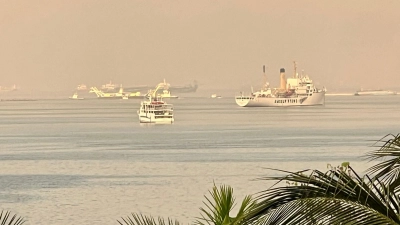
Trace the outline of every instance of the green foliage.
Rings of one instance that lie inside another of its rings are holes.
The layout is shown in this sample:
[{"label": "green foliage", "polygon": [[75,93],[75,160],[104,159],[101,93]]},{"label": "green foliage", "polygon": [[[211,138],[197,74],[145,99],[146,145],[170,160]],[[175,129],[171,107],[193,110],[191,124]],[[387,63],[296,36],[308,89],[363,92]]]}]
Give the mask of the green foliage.
[{"label": "green foliage", "polygon": [[[369,169],[367,175],[361,176],[354,171],[349,162],[343,162],[339,167],[333,167],[329,164],[327,165],[328,171],[324,172],[317,170],[312,170],[296,172],[282,171],[285,175],[276,177],[267,177],[263,179],[277,181],[276,185],[260,193],[256,199],[260,204],[249,219],[248,223],[263,224],[384,224],[400,224],[400,201],[398,195],[400,180],[400,135],[388,135],[378,141],[380,149],[368,154],[369,159],[374,160],[389,157],[389,160],[377,164]],[[286,182],[290,186],[278,186],[282,182]]]},{"label": "green foliage", "polygon": [[370,152],[366,157],[370,160],[383,160],[388,159],[385,161],[383,161],[375,165],[368,169],[368,173],[376,178],[380,180],[388,186],[389,190],[394,191],[397,193],[400,186],[400,134],[395,135],[389,134],[384,137],[377,142],[374,146],[380,147],[375,151]]},{"label": "green foliage", "polygon": [[202,217],[197,219],[196,224],[201,225],[209,224],[218,225],[238,225],[245,224],[249,215],[256,207],[256,201],[252,200],[251,196],[245,196],[245,197],[241,204],[236,217],[231,217],[230,215],[235,205],[235,199],[233,195],[233,189],[229,186],[222,185],[219,189],[214,185],[213,189],[209,192],[212,198],[211,199],[206,196],[205,197],[208,202],[204,202],[207,208],[199,208],[203,212]]},{"label": "green foliage", "polygon": [[21,225],[25,222],[23,218],[22,217],[18,217],[16,214],[12,215],[11,214],[9,211],[2,211],[0,214],[0,224],[3,225]]},{"label": "green foliage", "polygon": [[171,219],[168,218],[166,222],[163,218],[160,218],[159,216],[158,220],[155,220],[153,217],[149,216],[145,216],[141,214],[138,214],[132,213],[131,217],[121,218],[121,221],[116,220],[121,225],[180,225],[180,224],[176,219],[175,221]]},{"label": "green foliage", "polygon": [[[306,170],[295,172],[273,169],[284,174],[280,176],[260,178],[265,180],[276,181],[275,185],[270,188],[259,193],[255,199],[249,196],[245,197],[235,218],[230,215],[235,205],[235,200],[232,187],[222,185],[219,190],[215,185],[210,193],[211,198],[206,196],[205,208],[200,208],[202,215],[194,224],[201,225],[245,225],[249,224],[260,225],[275,225],[279,224],[292,225],[302,224],[319,225],[325,224],[342,225],[369,224],[400,224],[400,135],[387,135],[376,143],[379,149],[368,154],[367,159],[376,160],[388,159],[373,166],[367,170],[367,174],[361,176],[351,167],[349,162],[343,162],[340,166],[334,167],[327,165],[328,171],[324,172],[317,170]],[[122,222],[118,221],[120,225],[166,225],[179,225],[177,221],[158,219],[158,223],[153,218],[132,213],[132,218],[123,218]]]}]

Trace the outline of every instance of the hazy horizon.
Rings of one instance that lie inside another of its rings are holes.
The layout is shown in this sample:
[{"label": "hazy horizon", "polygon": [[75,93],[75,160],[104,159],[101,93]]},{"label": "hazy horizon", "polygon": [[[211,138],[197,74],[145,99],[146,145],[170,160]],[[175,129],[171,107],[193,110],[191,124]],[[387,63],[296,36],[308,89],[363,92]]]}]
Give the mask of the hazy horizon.
[{"label": "hazy horizon", "polygon": [[46,90],[50,91],[73,90],[79,84],[97,86],[112,81],[127,87],[138,85],[154,85],[165,79],[173,85],[185,85],[197,80],[201,89],[242,91],[261,84],[263,64],[267,66],[267,77],[272,86],[278,86],[279,68],[285,68],[287,76],[293,75],[293,60],[298,61],[298,71],[304,70],[319,87],[325,86],[329,90],[355,90],[361,88],[400,88],[398,76],[400,69],[400,26],[399,1],[242,1],[153,1],[149,0],[87,1],[19,1],[1,1],[0,6],[0,86],[18,85],[21,90]]}]

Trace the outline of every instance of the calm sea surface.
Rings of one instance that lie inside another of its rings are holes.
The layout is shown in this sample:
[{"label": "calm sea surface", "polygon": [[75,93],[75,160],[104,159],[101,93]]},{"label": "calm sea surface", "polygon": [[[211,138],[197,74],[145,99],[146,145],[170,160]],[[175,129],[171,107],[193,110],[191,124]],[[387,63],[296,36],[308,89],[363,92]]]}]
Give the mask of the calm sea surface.
[{"label": "calm sea surface", "polygon": [[171,125],[140,125],[136,114],[141,100],[109,100],[87,99],[79,101],[65,100],[7,101],[0,102],[0,209],[5,209],[24,217],[28,224],[70,225],[117,224],[117,220],[134,212],[155,216],[171,217],[185,223],[191,222],[200,215],[199,207],[203,207],[203,201],[214,183],[231,185],[239,202],[246,195],[267,189],[271,184],[264,181],[254,181],[258,178],[279,174],[265,168],[275,168],[295,171],[309,168],[326,169],[327,163],[335,165],[348,160],[356,170],[363,172],[370,165],[360,157],[366,153],[377,148],[368,147],[387,134],[400,132],[400,95],[363,97],[351,96],[326,96],[326,106],[282,108],[241,108],[236,105],[233,98],[212,99],[206,98],[189,98],[170,100],[175,110],[175,123]]}]

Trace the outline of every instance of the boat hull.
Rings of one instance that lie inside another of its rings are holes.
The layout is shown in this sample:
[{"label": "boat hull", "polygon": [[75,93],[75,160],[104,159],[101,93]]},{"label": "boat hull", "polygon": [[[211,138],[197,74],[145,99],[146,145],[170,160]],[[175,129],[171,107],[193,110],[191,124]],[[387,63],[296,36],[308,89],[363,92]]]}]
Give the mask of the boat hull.
[{"label": "boat hull", "polygon": [[174,118],[169,116],[164,118],[155,118],[154,115],[139,115],[139,119],[140,123],[147,123],[164,124],[172,124],[174,122]]},{"label": "boat hull", "polygon": [[321,91],[323,92],[314,93],[310,96],[306,96],[288,97],[287,98],[281,97],[259,97],[243,96],[239,96],[235,97],[236,102],[238,106],[245,107],[278,107],[301,106],[307,106],[320,105],[324,105],[325,101],[325,92]]}]

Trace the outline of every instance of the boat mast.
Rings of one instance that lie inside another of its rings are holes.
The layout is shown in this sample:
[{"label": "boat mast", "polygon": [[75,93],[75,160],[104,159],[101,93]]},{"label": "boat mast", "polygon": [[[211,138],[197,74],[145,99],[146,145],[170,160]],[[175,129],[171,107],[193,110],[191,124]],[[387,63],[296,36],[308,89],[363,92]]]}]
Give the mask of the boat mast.
[{"label": "boat mast", "polygon": [[296,61],[293,61],[294,65],[294,73],[293,78],[297,78],[297,65]]},{"label": "boat mast", "polygon": [[263,75],[264,79],[263,84],[264,90],[266,87],[267,79],[265,71],[265,65],[263,65]]}]

